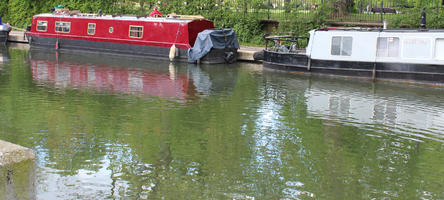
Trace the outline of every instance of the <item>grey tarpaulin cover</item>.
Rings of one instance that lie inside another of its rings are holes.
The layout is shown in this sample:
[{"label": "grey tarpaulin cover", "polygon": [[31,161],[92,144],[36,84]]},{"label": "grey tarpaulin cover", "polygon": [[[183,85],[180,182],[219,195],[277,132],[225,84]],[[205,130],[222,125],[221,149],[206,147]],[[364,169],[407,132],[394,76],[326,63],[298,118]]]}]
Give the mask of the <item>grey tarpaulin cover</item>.
[{"label": "grey tarpaulin cover", "polygon": [[212,48],[218,49],[233,48],[239,49],[239,45],[234,31],[231,29],[208,29],[210,30],[205,30],[199,33],[196,39],[194,46],[188,50],[188,61],[193,62],[201,58],[207,54]]}]

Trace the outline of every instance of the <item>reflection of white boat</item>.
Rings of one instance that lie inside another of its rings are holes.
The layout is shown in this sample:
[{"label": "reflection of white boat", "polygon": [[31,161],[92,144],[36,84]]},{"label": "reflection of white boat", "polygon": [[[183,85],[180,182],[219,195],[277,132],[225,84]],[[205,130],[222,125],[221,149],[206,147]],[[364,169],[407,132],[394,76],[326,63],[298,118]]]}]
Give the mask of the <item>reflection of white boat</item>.
[{"label": "reflection of white boat", "polygon": [[376,130],[381,129],[385,133],[391,132],[400,134],[406,137],[419,139],[432,137],[444,141],[444,127],[441,125],[444,124],[444,107],[440,104],[432,103],[426,99],[412,99],[410,93],[415,93],[415,91],[408,91],[408,93],[403,95],[401,91],[395,97],[392,89],[386,90],[382,89],[374,91],[361,88],[347,87],[337,90],[338,85],[331,87],[328,85],[321,85],[317,84],[311,86],[305,93],[307,109],[309,114],[314,117],[329,120],[360,127],[361,128],[371,128],[371,130]]},{"label": "reflection of white boat", "polygon": [[6,62],[8,60],[6,56],[1,53],[0,54],[0,64]]},{"label": "reflection of white boat", "polygon": [[[267,48],[264,53],[264,66],[266,67],[308,72],[341,75],[379,79],[388,79],[444,82],[444,30],[397,30],[363,29],[319,29],[310,31],[310,36],[307,49],[297,49],[295,44],[302,38],[293,39],[278,37],[268,37],[268,41],[273,41],[278,45],[274,48]],[[290,48],[284,47],[281,43],[288,44]]]},{"label": "reflection of white boat", "polygon": [[1,47],[3,46],[0,46],[0,64],[4,63],[9,61],[9,51],[7,47],[5,46]]}]

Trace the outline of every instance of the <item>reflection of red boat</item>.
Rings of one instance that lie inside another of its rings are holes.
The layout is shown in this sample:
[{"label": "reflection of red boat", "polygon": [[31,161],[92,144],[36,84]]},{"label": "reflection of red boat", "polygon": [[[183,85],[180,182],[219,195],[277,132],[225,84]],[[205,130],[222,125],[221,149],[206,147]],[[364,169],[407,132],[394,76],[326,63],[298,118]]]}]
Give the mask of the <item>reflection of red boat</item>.
[{"label": "reflection of red boat", "polygon": [[33,79],[39,82],[55,84],[58,87],[67,88],[75,88],[77,87],[102,89],[122,92],[127,93],[139,93],[166,98],[186,98],[188,95],[189,78],[184,75],[171,74],[163,72],[150,71],[136,68],[132,69],[130,68],[103,66],[99,66],[84,64],[75,64],[68,62],[61,62],[46,60],[31,60],[31,64]]}]

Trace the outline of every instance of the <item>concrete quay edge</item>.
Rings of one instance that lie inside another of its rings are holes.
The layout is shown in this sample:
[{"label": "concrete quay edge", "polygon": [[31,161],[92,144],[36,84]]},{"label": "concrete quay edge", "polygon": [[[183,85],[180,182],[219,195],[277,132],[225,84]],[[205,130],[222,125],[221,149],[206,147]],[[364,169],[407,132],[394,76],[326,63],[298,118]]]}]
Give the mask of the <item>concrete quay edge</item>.
[{"label": "concrete quay edge", "polygon": [[14,30],[9,33],[8,41],[11,42],[28,43],[28,41],[26,37],[25,36],[25,32],[23,31],[16,31]]},{"label": "concrete quay edge", "polygon": [[19,163],[23,161],[29,160],[33,160],[35,157],[35,155],[31,149],[24,147],[8,142],[1,140],[0,141],[0,167],[13,164]]},{"label": "concrete quay edge", "polygon": [[264,50],[264,47],[259,47],[245,46],[241,46],[239,50],[238,51],[238,60],[241,61],[255,61],[254,58],[254,53],[257,52]]}]

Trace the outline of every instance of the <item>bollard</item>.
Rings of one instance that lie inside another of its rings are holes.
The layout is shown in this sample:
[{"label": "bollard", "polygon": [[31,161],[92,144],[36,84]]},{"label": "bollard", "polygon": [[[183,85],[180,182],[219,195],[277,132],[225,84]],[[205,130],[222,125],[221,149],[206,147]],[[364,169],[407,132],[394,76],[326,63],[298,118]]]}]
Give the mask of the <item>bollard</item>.
[{"label": "bollard", "polygon": [[32,150],[24,147],[0,140],[0,200],[32,200],[36,199],[35,186],[35,177],[34,158],[35,156]]}]

